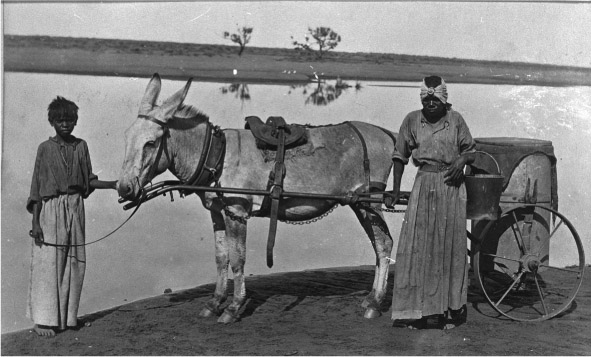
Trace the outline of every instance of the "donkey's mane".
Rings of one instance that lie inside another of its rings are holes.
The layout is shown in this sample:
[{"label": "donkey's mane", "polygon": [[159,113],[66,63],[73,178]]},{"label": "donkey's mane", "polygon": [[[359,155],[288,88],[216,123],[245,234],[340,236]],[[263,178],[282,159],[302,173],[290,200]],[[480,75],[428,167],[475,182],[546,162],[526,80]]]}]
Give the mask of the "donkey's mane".
[{"label": "donkey's mane", "polygon": [[174,117],[176,119],[182,119],[205,120],[209,121],[209,117],[198,109],[193,106],[189,105],[183,105],[175,112]]}]

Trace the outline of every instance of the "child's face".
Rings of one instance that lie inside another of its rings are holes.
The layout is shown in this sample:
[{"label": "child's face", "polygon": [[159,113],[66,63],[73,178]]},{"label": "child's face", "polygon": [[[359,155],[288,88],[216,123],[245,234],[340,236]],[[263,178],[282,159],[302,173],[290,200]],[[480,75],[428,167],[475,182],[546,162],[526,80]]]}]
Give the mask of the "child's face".
[{"label": "child's face", "polygon": [[77,122],[77,119],[65,117],[61,117],[61,118],[53,120],[51,124],[54,128],[56,132],[56,134],[62,137],[67,137],[71,135]]}]

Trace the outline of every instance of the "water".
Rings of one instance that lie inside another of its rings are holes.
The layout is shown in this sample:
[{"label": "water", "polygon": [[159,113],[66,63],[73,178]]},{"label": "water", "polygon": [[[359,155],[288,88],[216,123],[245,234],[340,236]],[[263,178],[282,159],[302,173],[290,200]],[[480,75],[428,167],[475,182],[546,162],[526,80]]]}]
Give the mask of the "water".
[{"label": "water", "polygon": [[[148,79],[41,74],[5,73],[2,172],[2,333],[32,326],[25,316],[31,240],[27,235],[32,219],[25,209],[37,145],[54,133],[47,121],[46,107],[57,94],[76,102],[80,108],[78,125],[73,133],[88,142],[94,170],[104,180],[116,180],[123,158],[123,132],[135,118]],[[167,198],[158,198],[143,206],[133,219],[113,236],[87,248],[87,272],[80,310],[81,315],[162,293],[167,287],[176,290],[213,282],[215,278],[214,242],[209,215],[196,197],[181,199],[177,197],[173,203]],[[574,224],[582,238],[589,262],[591,247],[588,203],[591,198],[587,183],[591,170],[588,154],[591,150],[591,107],[586,98],[591,97],[591,87],[561,88],[495,85],[449,84],[450,100],[467,121],[474,137],[505,136],[552,140],[558,160],[559,209]],[[405,114],[420,105],[416,83],[362,83],[350,82],[351,87],[339,90],[326,87],[320,93],[315,85],[292,87],[285,85],[232,85],[221,83],[194,83],[185,102],[196,106],[209,115],[213,123],[222,127],[243,127],[245,116],[282,116],[289,122],[320,125],[351,120],[365,121],[397,131]],[[374,256],[370,243],[351,210],[340,206],[331,215],[314,224],[299,226],[280,224],[275,251],[275,266],[270,271],[264,262],[268,220],[262,219],[249,220],[246,274],[262,274],[338,266],[374,264]],[[97,191],[87,201],[87,241],[101,237],[119,225],[130,213],[121,209],[115,191]],[[160,99],[164,99],[185,85],[182,81],[164,80]],[[387,219],[396,244],[402,214],[388,214]],[[402,190],[410,190],[416,169],[409,167],[405,172]],[[568,255],[557,264],[570,264],[573,257]]]}]

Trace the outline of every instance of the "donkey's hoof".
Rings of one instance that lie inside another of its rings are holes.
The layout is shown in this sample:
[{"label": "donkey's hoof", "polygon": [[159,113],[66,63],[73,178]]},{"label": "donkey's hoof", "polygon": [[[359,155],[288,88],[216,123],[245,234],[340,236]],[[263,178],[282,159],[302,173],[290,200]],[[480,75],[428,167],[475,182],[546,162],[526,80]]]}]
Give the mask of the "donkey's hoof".
[{"label": "donkey's hoof", "polygon": [[233,323],[238,321],[238,317],[234,316],[233,314],[226,311],[216,320],[220,323],[229,324],[229,323]]},{"label": "donkey's hoof", "polygon": [[381,316],[381,312],[375,309],[371,308],[367,308],[364,314],[364,318],[368,319],[372,319],[377,318]]},{"label": "donkey's hoof", "polygon": [[200,317],[205,318],[209,318],[215,316],[217,316],[213,311],[206,307],[205,307],[200,311],[199,316]]}]

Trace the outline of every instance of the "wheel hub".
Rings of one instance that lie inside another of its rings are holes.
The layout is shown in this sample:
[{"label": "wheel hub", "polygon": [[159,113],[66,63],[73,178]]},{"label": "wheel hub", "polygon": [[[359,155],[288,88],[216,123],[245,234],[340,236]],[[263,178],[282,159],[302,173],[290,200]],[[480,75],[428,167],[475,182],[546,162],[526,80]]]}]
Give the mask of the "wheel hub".
[{"label": "wheel hub", "polygon": [[522,265],[526,270],[528,272],[536,273],[538,269],[541,264],[541,262],[537,256],[533,255],[524,255],[521,259],[521,263]]}]

